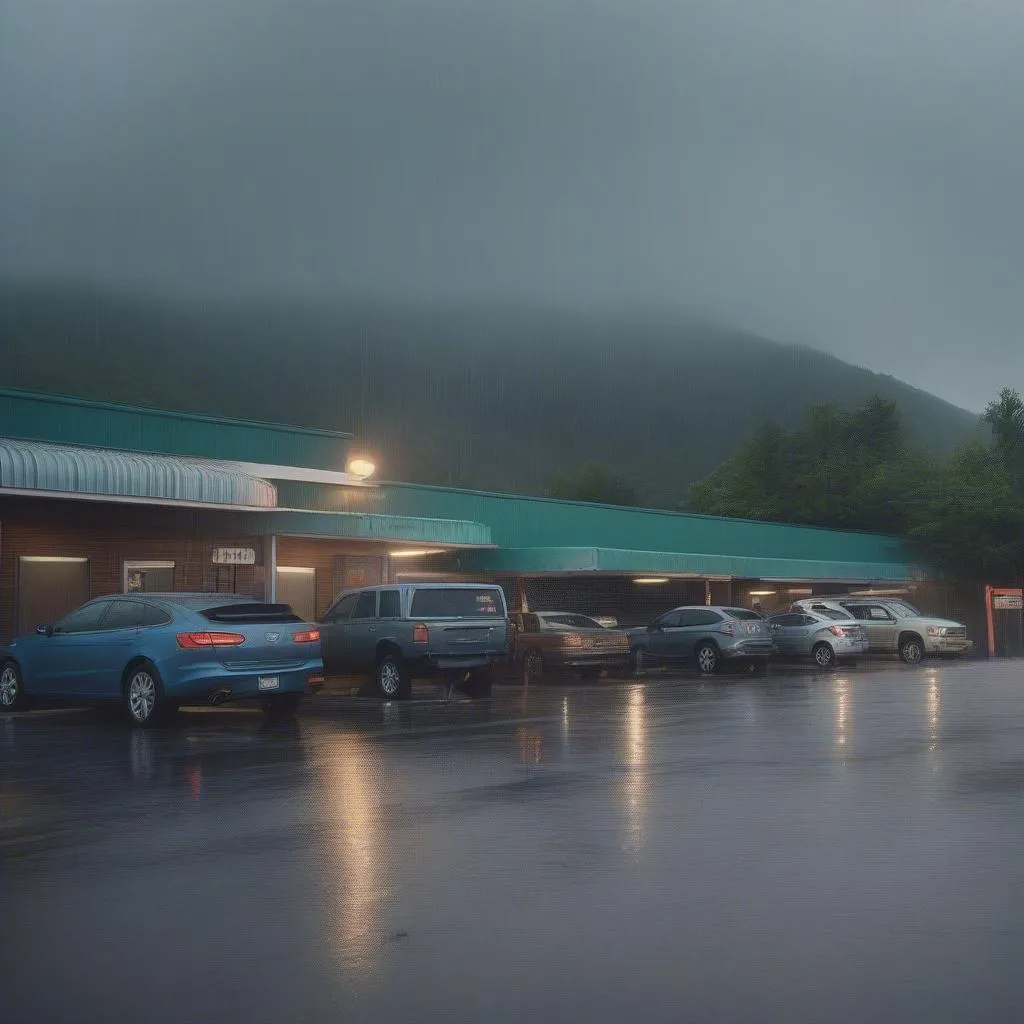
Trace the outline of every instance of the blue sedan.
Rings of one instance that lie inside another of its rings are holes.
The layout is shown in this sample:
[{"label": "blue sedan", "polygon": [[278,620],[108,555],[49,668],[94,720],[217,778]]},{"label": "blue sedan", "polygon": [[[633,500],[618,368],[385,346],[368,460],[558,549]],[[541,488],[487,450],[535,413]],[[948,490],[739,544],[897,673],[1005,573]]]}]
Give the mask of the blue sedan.
[{"label": "blue sedan", "polygon": [[249,598],[220,594],[143,594],[101,598],[83,605],[52,626],[39,626],[34,634],[19,637],[0,650],[0,711],[26,707],[32,700],[121,703],[134,723],[143,727],[158,722],[164,713],[186,703],[220,704],[227,701],[259,698],[268,714],[294,714],[304,693],[324,684],[319,628],[302,620],[286,605],[256,602]]}]

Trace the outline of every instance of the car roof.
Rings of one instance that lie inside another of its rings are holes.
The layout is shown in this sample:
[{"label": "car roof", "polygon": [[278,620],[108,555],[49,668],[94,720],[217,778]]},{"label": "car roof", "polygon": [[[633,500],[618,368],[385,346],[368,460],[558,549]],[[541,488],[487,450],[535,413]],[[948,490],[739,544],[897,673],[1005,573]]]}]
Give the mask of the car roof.
[{"label": "car roof", "polygon": [[268,602],[249,596],[221,593],[157,592],[138,592],[129,594],[111,595],[117,598],[153,602],[174,605],[194,610],[198,610],[232,604],[277,604],[281,602]]},{"label": "car roof", "polygon": [[592,618],[594,617],[586,613],[566,611],[554,611],[550,610],[536,611],[531,611],[526,614],[533,614],[541,616],[564,615],[576,615],[588,618]]},{"label": "car roof", "polygon": [[[813,608],[794,604],[791,608],[772,613],[768,618],[776,618],[783,615],[796,614],[804,613],[814,615],[821,617]],[[847,617],[843,620],[829,618],[829,621],[837,622],[844,621],[857,621],[848,612],[845,608],[839,607],[837,608],[829,608],[830,611],[845,613]],[[792,611],[795,608],[799,608],[797,612]]]},{"label": "car roof", "polygon": [[734,605],[717,605],[695,604],[684,605],[671,609],[671,611],[692,610],[710,610],[730,614],[737,611],[746,612],[752,611],[752,609],[744,609]]}]

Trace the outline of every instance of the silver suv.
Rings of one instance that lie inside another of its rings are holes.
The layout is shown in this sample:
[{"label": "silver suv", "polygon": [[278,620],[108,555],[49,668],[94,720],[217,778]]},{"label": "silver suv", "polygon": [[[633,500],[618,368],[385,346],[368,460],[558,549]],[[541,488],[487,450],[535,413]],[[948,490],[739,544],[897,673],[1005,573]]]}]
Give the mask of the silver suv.
[{"label": "silver suv", "polygon": [[918,664],[927,656],[958,657],[971,648],[965,625],[953,621],[924,615],[904,600],[897,598],[840,595],[835,597],[817,597],[804,599],[794,603],[793,610],[820,612],[829,610],[844,611],[861,624],[867,634],[870,654],[897,654],[906,664]]},{"label": "silver suv", "polygon": [[647,665],[671,665],[694,664],[701,673],[716,673],[725,660],[755,663],[767,661],[775,649],[771,633],[766,621],[756,612],[746,609],[700,605],[676,608],[662,615],[649,625],[629,631],[631,662],[636,671]]}]

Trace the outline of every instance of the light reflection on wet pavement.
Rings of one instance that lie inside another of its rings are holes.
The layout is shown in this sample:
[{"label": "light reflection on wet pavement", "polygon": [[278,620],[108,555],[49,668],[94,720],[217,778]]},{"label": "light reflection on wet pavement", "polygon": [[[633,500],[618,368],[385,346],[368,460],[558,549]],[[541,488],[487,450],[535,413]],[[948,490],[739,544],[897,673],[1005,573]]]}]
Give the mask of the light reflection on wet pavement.
[{"label": "light reflection on wet pavement", "polygon": [[134,732],[91,712],[0,717],[0,905],[2,916],[0,1004],[3,1021],[235,1021],[618,1020],[641,1015],[647,1021],[1017,1021],[1024,1002],[1024,703],[1024,664],[1000,663],[715,679],[497,688],[489,702],[389,705],[324,697],[299,721],[268,726],[247,712],[186,713],[155,733]]}]

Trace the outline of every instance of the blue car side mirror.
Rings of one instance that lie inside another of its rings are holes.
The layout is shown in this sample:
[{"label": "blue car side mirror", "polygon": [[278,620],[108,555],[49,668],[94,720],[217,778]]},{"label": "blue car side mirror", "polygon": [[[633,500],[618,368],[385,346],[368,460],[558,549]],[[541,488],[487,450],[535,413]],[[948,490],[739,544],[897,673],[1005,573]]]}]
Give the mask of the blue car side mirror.
[{"label": "blue car side mirror", "polygon": [[39,635],[46,636],[48,637],[53,635],[54,631],[53,625],[37,625],[35,632]]}]

